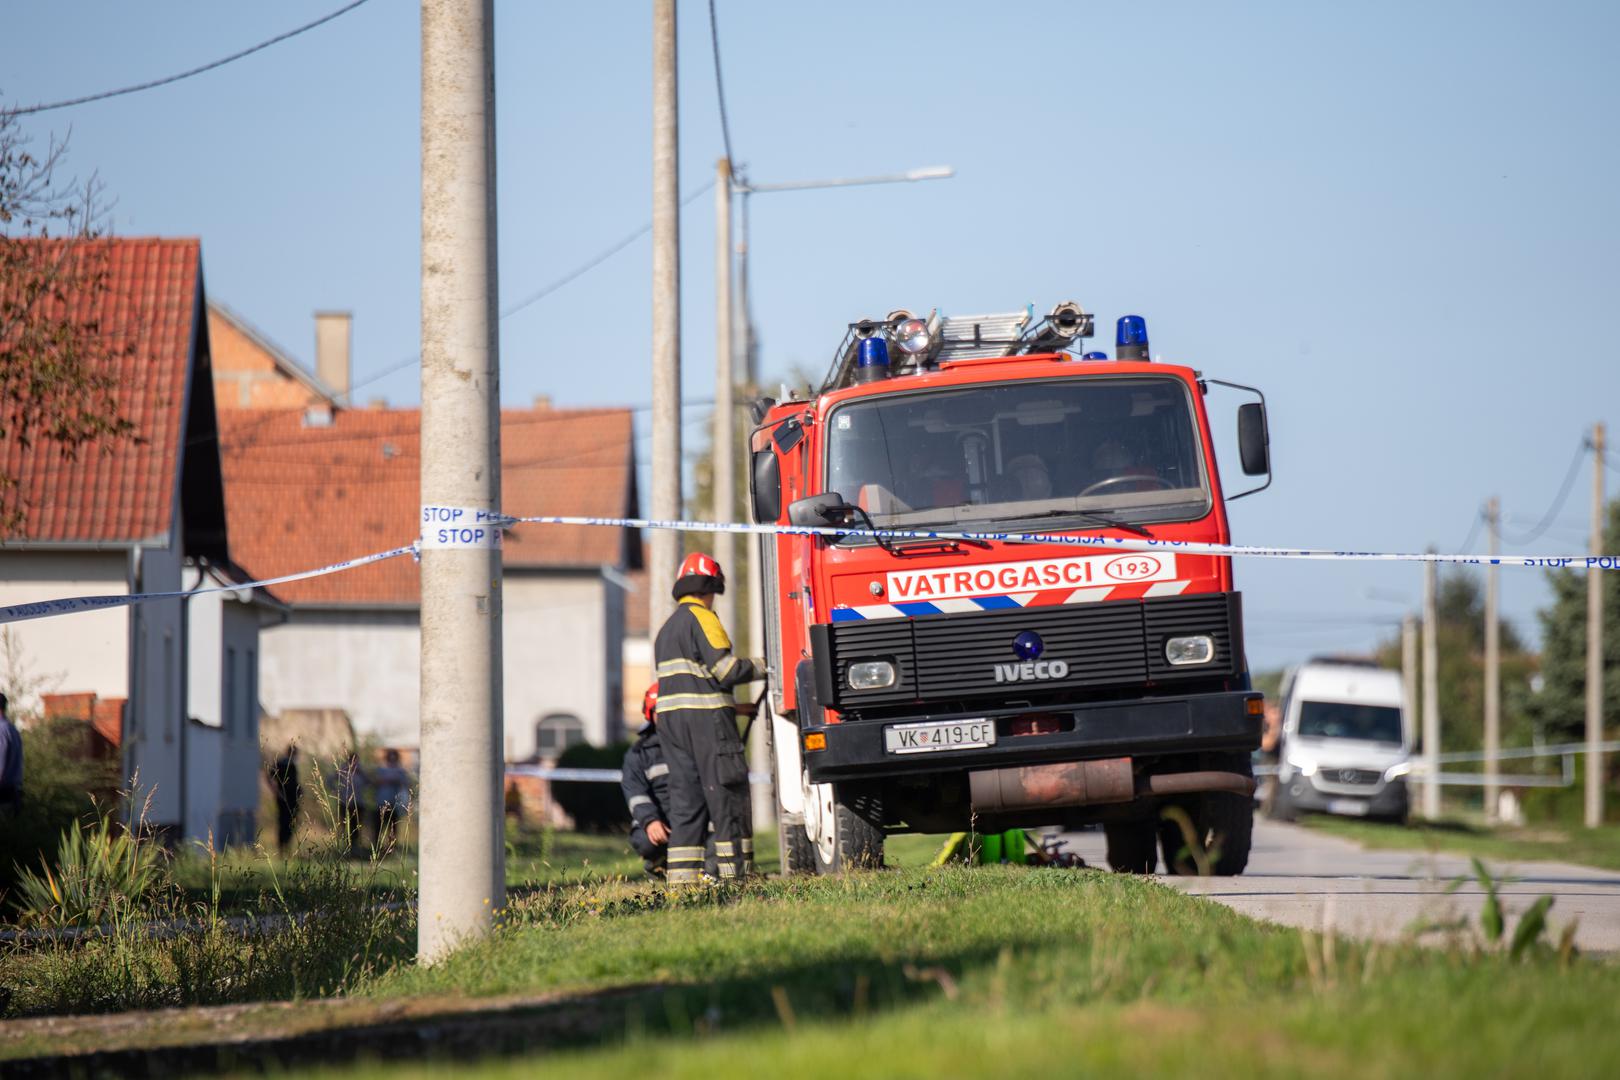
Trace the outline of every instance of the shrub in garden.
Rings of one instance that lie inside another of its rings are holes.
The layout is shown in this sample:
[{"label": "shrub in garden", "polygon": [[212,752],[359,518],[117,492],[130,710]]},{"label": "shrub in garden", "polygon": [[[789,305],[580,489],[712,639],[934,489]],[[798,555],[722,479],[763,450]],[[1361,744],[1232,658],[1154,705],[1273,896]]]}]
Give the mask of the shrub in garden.
[{"label": "shrub in garden", "polygon": [[[554,781],[551,785],[552,797],[572,819],[577,829],[586,832],[628,832],[631,819],[619,785],[610,783]],[[618,743],[605,747],[577,744],[564,751],[556,764],[561,768],[619,769],[629,744]]]}]

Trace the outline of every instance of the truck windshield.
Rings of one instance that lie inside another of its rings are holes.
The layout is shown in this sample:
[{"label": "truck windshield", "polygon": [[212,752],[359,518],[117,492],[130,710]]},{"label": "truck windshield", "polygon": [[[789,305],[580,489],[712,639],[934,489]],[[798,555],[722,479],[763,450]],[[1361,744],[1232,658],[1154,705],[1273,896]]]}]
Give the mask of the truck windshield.
[{"label": "truck windshield", "polygon": [[828,487],[867,511],[878,525],[902,525],[1060,518],[1072,513],[1076,524],[1086,524],[1087,511],[1135,521],[1190,520],[1205,515],[1211,500],[1187,385],[1173,377],[1100,378],[1086,377],[945,389],[856,401],[838,408],[829,416]]},{"label": "truck windshield", "polygon": [[1307,700],[1302,702],[1298,734],[1304,737],[1352,739],[1400,745],[1403,740],[1401,713],[1397,707]]}]

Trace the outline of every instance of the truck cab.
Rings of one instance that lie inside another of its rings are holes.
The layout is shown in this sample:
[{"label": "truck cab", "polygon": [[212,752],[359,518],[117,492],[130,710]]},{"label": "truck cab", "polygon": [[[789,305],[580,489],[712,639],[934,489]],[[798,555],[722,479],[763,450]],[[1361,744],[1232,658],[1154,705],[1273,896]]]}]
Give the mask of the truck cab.
[{"label": "truck cab", "polygon": [[[785,869],[822,872],[879,862],[888,832],[995,831],[1020,825],[1103,824],[1116,869],[1151,872],[1161,844],[1171,867],[1185,866],[1189,839],[1214,857],[1215,873],[1239,873],[1248,855],[1253,782],[1248,755],[1260,742],[1262,700],[1250,687],[1243,647],[1241,600],[1229,558],[1179,550],[1189,543],[1228,543],[1226,502],[1204,402],[1210,381],[1190,367],[1153,361],[1141,317],[1121,318],[1115,356],[1079,350],[1093,319],[1070,301],[1038,321],[1031,312],[949,318],[901,311],[850,325],[821,387],[807,397],[758,403],[749,445],[754,520],[813,531],[767,536],[761,566],[768,662],[774,673],[769,700]],[[1237,410],[1244,473],[1270,477],[1263,399]]]}]

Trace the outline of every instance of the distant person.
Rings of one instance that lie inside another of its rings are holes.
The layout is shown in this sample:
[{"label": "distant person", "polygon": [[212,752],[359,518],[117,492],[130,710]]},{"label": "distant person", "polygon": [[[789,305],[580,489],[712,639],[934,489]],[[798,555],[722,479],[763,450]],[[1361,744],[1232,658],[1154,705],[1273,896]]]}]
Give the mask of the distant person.
[{"label": "distant person", "polygon": [[8,697],[0,692],[0,818],[14,816],[21,811],[23,778],[23,751],[21,735],[10,719]]},{"label": "distant person", "polygon": [[347,854],[352,856],[360,854],[362,828],[362,790],[368,780],[360,764],[358,754],[351,749],[337,770],[338,805],[340,820],[340,835],[345,843]]},{"label": "distant person", "polygon": [[384,764],[373,771],[372,778],[376,804],[374,812],[374,843],[379,850],[390,850],[395,843],[398,820],[408,812],[410,796],[409,775],[401,764],[401,755],[397,749],[388,749],[385,753]]},{"label": "distant person", "polygon": [[668,815],[668,765],[664,760],[656,725],[657,683],[653,683],[644,694],[642,713],[646,723],[626,753],[622,764],[621,785],[633,823],[630,839],[631,847],[642,857],[645,871],[651,877],[662,879],[666,878],[669,834]]},{"label": "distant person", "polygon": [[1052,494],[1052,485],[1049,470],[1040,455],[1031,453],[1018,456],[1007,462],[1004,475],[1013,484],[1013,497],[1022,501],[1036,501],[1048,499]]},{"label": "distant person", "polygon": [[301,796],[301,789],[298,764],[298,748],[293,744],[288,746],[284,753],[273,761],[268,771],[269,780],[277,804],[278,820],[278,847],[284,854],[291,845]]}]

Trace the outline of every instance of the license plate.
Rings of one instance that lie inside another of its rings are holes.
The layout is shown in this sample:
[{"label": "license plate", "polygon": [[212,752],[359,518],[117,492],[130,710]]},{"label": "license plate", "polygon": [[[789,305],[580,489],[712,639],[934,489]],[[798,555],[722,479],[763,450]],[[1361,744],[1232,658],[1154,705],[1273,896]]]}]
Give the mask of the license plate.
[{"label": "license plate", "polygon": [[884,728],[885,750],[892,754],[906,754],[988,747],[996,742],[995,723],[988,719],[934,722],[894,725]]},{"label": "license plate", "polygon": [[1353,799],[1332,799],[1327,802],[1327,811],[1332,814],[1355,816],[1364,816],[1368,813],[1369,805],[1366,801]]}]

